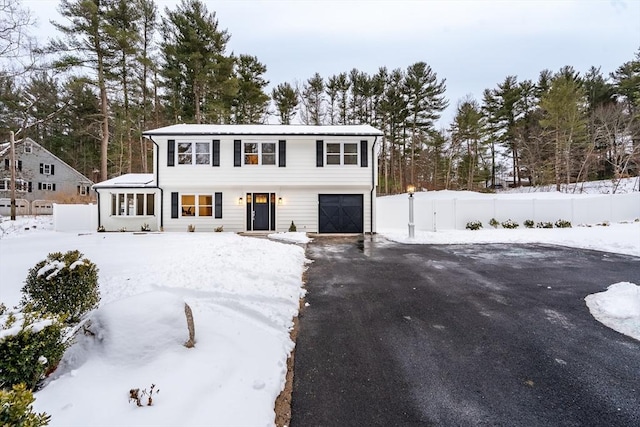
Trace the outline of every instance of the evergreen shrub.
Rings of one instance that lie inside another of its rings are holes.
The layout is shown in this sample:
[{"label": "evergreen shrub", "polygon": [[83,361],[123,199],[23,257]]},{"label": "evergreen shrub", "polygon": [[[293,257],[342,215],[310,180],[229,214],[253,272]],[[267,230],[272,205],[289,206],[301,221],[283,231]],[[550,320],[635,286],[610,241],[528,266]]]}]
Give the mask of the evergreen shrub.
[{"label": "evergreen shrub", "polygon": [[499,224],[499,223],[495,218],[491,218],[489,222],[489,226],[490,225],[495,228],[497,228]]},{"label": "evergreen shrub", "polygon": [[536,228],[553,228],[553,223],[551,222],[539,222],[536,224]]},{"label": "evergreen shrub", "polygon": [[73,323],[79,321],[81,317],[91,310],[97,307],[100,300],[98,282],[98,270],[95,264],[87,259],[77,249],[63,254],[59,252],[50,253],[45,260],[38,263],[29,271],[23,289],[22,305],[30,304],[34,310],[66,316],[68,322]]},{"label": "evergreen shrub", "polygon": [[7,426],[34,427],[40,427],[48,425],[51,417],[45,413],[33,413],[32,404],[35,400],[31,391],[26,389],[25,384],[18,384],[13,386],[11,390],[4,390],[0,389],[0,426]]},{"label": "evergreen shrub", "polygon": [[297,228],[293,221],[292,221],[290,226],[289,227],[288,231],[291,232],[296,232],[297,230]]},{"label": "evergreen shrub", "polygon": [[555,222],[555,227],[558,228],[571,228],[572,226],[570,221],[560,219]]},{"label": "evergreen shrub", "polygon": [[509,219],[507,220],[502,222],[501,224],[503,228],[508,229],[514,229],[519,227],[519,223],[510,219]]},{"label": "evergreen shrub", "polygon": [[466,225],[466,229],[473,230],[478,230],[482,228],[483,226],[481,221],[469,221]]},{"label": "evergreen shrub", "polygon": [[[67,347],[64,337],[65,327],[61,318],[50,314],[44,315],[38,312],[31,312],[31,306],[26,306],[23,312],[2,316],[2,323],[0,327],[0,383],[4,389],[23,383],[30,390],[34,389],[47,373],[53,371],[60,361]],[[0,422],[0,425],[7,425]]]}]

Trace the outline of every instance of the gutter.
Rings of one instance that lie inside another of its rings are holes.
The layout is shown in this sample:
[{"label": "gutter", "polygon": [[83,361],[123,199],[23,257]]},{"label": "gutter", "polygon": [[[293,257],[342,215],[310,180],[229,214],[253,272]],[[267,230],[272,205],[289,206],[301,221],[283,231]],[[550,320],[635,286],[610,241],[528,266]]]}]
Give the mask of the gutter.
[{"label": "gutter", "polygon": [[377,162],[375,157],[375,148],[377,141],[378,136],[375,136],[372,146],[372,154],[371,158],[372,170],[372,182],[370,194],[370,234],[372,235],[374,234],[373,230],[374,222],[374,208],[373,203],[374,205],[373,195],[375,191],[375,176],[376,166]]}]

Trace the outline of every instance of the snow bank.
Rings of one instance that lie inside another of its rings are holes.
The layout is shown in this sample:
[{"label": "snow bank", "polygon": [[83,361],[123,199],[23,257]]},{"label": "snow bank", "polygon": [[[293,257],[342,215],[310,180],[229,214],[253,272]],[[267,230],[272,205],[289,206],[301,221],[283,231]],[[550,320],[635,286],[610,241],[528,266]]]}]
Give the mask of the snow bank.
[{"label": "snow bank", "polygon": [[586,303],[592,315],[599,321],[605,325],[621,333],[640,340],[640,286],[634,284],[629,282],[620,282],[609,286],[606,291],[590,295],[585,298]]}]

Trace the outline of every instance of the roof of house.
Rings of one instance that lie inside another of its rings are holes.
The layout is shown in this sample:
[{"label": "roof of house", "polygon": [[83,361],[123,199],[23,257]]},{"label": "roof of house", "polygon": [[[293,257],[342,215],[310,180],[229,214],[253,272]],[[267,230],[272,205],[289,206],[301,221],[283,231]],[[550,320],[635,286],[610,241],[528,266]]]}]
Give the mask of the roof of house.
[{"label": "roof of house", "polygon": [[149,136],[200,135],[301,135],[319,136],[321,135],[332,136],[383,136],[381,131],[369,125],[323,125],[319,126],[313,125],[222,125],[200,124],[179,124],[146,131],[142,135]]},{"label": "roof of house", "polygon": [[155,188],[156,186],[155,180],[153,174],[139,174],[131,173],[112,178],[93,185],[93,188],[116,188],[120,187],[125,188]]},{"label": "roof of house", "polygon": [[[44,151],[64,165],[84,181],[91,183],[92,181],[74,168],[70,165],[48,150],[27,136],[26,138],[21,139],[14,142],[14,148],[20,146],[24,143],[27,142],[33,145],[37,146]],[[3,157],[9,154],[10,148],[10,142],[0,143],[0,157]]]}]

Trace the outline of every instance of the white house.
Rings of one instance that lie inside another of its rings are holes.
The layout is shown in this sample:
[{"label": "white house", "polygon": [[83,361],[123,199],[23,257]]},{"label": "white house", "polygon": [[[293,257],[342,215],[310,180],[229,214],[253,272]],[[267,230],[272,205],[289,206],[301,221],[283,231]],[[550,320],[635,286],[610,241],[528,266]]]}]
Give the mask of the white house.
[{"label": "white house", "polygon": [[94,185],[99,201],[99,222],[107,231],[125,228],[134,231],[147,224],[151,230],[186,231],[190,224],[197,231],[212,231],[219,227],[231,232],[286,232],[293,221],[299,231],[318,233],[375,233],[375,205],[377,174],[377,153],[382,132],[368,125],[322,126],[287,125],[206,125],[182,124],[147,131],[143,134],[154,143],[154,174],[129,174]]}]

